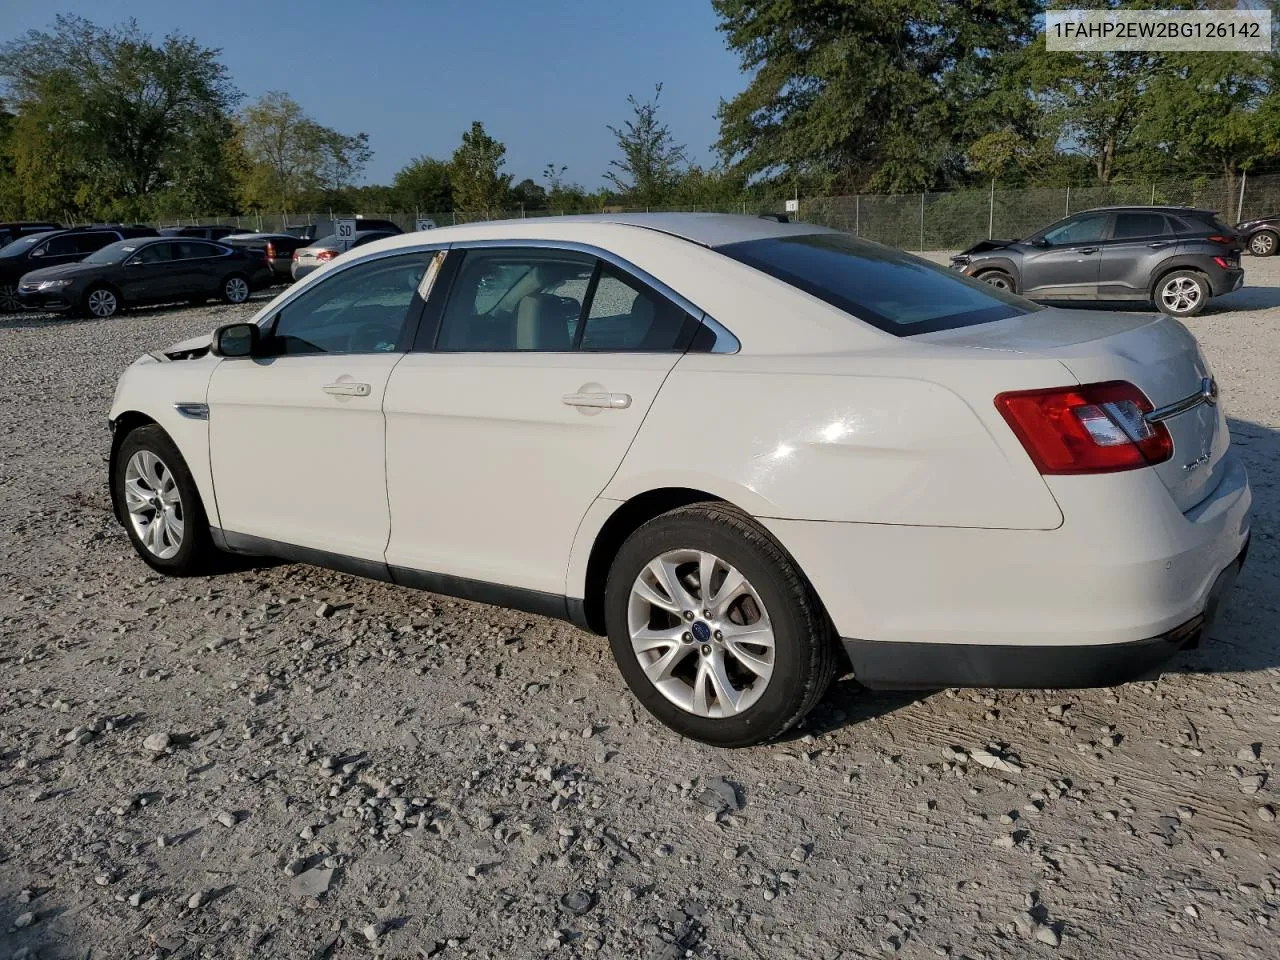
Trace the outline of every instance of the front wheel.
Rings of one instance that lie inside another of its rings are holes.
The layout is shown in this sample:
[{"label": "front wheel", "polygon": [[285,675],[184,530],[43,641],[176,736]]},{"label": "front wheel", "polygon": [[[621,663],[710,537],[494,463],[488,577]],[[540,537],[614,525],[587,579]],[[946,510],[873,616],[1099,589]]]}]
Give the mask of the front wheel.
[{"label": "front wheel", "polygon": [[97,286],[90,289],[86,294],[84,304],[85,312],[98,319],[107,319],[115,315],[120,310],[120,301],[118,296],[111,288],[104,286]]},{"label": "front wheel", "polygon": [[1168,315],[1180,318],[1195,316],[1202,312],[1209,300],[1211,291],[1204,275],[1192,270],[1177,270],[1163,277],[1158,284],[1155,301],[1160,310]]},{"label": "front wheel", "polygon": [[122,441],[115,460],[112,481],[117,502],[121,505],[127,532],[136,551],[146,563],[162,573],[184,576],[206,572],[216,555],[199,495],[190,471],[175,444],[160,426],[152,424],[131,431]]},{"label": "front wheel", "polygon": [[988,270],[976,275],[976,278],[998,289],[1006,291],[1010,293],[1016,293],[1016,288],[1015,281],[1011,275],[1001,270]]},{"label": "front wheel", "polygon": [[780,545],[749,518],[722,504],[699,504],[665,513],[639,528],[623,545],[612,565],[606,586],[605,613],[612,653],[629,688],[652,715],[682,735],[720,747],[743,747],[774,739],[803,718],[827,690],[835,670],[835,645],[829,622],[811,588]]},{"label": "front wheel", "polygon": [[17,289],[15,285],[11,284],[4,284],[0,286],[0,313],[17,313],[22,309],[22,305],[17,295]]},{"label": "front wheel", "polygon": [[1267,257],[1275,255],[1280,245],[1280,235],[1272,231],[1264,230],[1255,234],[1250,238],[1249,245],[1250,252],[1254,255],[1260,257]]},{"label": "front wheel", "polygon": [[241,304],[247,301],[250,295],[250,287],[248,281],[241,275],[231,275],[223,280],[220,290],[220,295],[224,302],[231,304]]}]

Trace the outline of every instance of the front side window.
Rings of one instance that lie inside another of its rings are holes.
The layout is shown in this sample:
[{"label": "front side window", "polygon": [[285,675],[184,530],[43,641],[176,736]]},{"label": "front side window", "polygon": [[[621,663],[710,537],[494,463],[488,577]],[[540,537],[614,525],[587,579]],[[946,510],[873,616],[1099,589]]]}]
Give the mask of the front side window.
[{"label": "front side window", "polygon": [[433,252],[415,253],[372,260],[349,267],[318,281],[298,297],[285,304],[272,322],[267,340],[271,351],[277,354],[347,353],[395,352],[406,320],[415,313],[409,308],[421,304],[419,292],[422,279]]},{"label": "front side window", "polygon": [[882,330],[900,337],[1001,320],[1043,309],[1026,300],[905,253],[839,232],[758,239],[716,247],[717,251],[784,282]]},{"label": "front side window", "polygon": [[32,251],[32,257],[47,257],[73,255],[85,252],[79,243],[80,237],[76,234],[58,236],[50,239],[42,246]]},{"label": "front side window", "polygon": [[1043,239],[1052,245],[1065,245],[1094,242],[1101,240],[1105,229],[1108,215],[1104,213],[1082,216],[1066,222],[1043,233]]},{"label": "front side window", "polygon": [[583,350],[614,351],[664,352],[686,347],[698,324],[684,310],[646,288],[633,278],[606,263],[602,263],[580,345]]},{"label": "front side window", "polygon": [[172,262],[176,258],[177,244],[171,243],[155,243],[142,247],[133,257],[131,262],[153,265]]},{"label": "front side window", "polygon": [[1154,238],[1170,233],[1166,218],[1159,213],[1117,213],[1112,239],[1117,240]]},{"label": "front side window", "polygon": [[574,253],[549,250],[512,248],[499,250],[479,249],[465,251],[444,311],[435,349],[450,352],[568,351],[573,348],[586,290],[595,266],[594,258]]}]

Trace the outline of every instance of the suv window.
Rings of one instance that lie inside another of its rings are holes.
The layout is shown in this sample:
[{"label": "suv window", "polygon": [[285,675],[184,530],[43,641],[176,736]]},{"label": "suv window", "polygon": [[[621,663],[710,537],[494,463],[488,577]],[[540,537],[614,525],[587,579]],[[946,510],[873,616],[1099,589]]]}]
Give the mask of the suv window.
[{"label": "suv window", "polygon": [[91,236],[89,235],[65,234],[51,238],[43,244],[36,247],[30,255],[34,258],[74,255],[87,251],[81,244],[81,238]]},{"label": "suv window", "polygon": [[75,235],[76,253],[92,253],[109,244],[116,242],[122,238],[119,234],[111,231],[100,231]]},{"label": "suv window", "polygon": [[372,260],[349,267],[318,281],[297,298],[285,304],[275,317],[270,329],[270,347],[278,354],[394,352],[412,305],[421,303],[418,290],[432,253],[417,253]]},{"label": "suv window", "polygon": [[595,266],[595,259],[582,254],[525,248],[467,250],[443,312],[436,350],[457,352],[566,351],[573,349],[587,285]]},{"label": "suv window", "polygon": [[1043,309],[1026,300],[905,253],[841,233],[833,232],[753,240],[716,247],[717,251],[792,286],[890,334],[906,336],[995,321]]},{"label": "suv window", "polygon": [[602,263],[580,344],[583,350],[662,352],[685,348],[692,336],[696,323],[684,310],[646,288],[636,280],[608,264]]},{"label": "suv window", "polygon": [[1126,213],[1117,213],[1112,239],[1120,240],[1158,237],[1172,233],[1163,214],[1134,212]]},{"label": "suv window", "polygon": [[1106,213],[1086,215],[1070,220],[1051,229],[1043,234],[1043,239],[1053,245],[1064,245],[1101,241],[1108,217]]}]

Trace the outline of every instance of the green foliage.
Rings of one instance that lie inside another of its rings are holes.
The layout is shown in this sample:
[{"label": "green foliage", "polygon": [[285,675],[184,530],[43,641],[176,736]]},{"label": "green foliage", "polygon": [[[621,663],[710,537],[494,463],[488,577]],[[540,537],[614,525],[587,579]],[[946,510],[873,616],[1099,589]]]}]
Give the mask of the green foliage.
[{"label": "green foliage", "polygon": [[[157,45],[132,22],[106,30],[76,16],[57,16],[49,32],[32,31],[0,48],[0,79],[18,113],[10,153],[19,190],[28,211],[53,214],[110,212],[133,217],[146,215],[165,192],[203,206],[226,195],[227,173],[212,145],[225,136],[228,112],[240,98],[215,50],[200,46],[193,38],[173,33]],[[205,150],[202,162],[194,155]]]},{"label": "green foliage", "polygon": [[289,211],[331,207],[354,182],[371,156],[366,133],[348,135],[324,126],[307,116],[301,106],[286,93],[276,91],[265,94],[242,112],[237,124],[238,136],[247,162],[240,186],[240,197],[248,209]]},{"label": "green foliage", "polygon": [[453,191],[450,176],[450,168],[448,163],[425,156],[418,156],[397,172],[393,178],[392,189],[397,208],[406,211],[440,212],[453,209]]},{"label": "green foliage", "polygon": [[511,175],[502,173],[506,149],[504,145],[487,134],[481,122],[475,120],[468,131],[462,133],[462,142],[452,156],[449,167],[455,206],[469,213],[485,213],[500,210],[506,200],[512,179]]},{"label": "green foliage", "polygon": [[511,209],[519,208],[523,210],[542,210],[547,209],[549,200],[547,191],[529,177],[514,185],[509,192],[508,205]]},{"label": "green foliage", "polygon": [[637,206],[651,206],[667,203],[687,164],[684,145],[676,143],[667,125],[659,120],[659,106],[662,84],[657,83],[652,100],[641,103],[632,95],[627,98],[634,115],[620,128],[609,124],[607,128],[614,136],[623,157],[610,161],[610,169],[603,175],[621,194],[626,203]]}]

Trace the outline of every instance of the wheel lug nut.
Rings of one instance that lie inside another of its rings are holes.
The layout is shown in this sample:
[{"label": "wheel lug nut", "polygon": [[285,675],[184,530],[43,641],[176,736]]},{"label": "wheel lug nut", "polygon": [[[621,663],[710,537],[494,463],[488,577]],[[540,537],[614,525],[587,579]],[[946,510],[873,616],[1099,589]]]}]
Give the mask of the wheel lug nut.
[{"label": "wheel lug nut", "polygon": [[718,630],[714,632],[714,638],[718,641],[723,641],[723,636],[722,632]]},{"label": "wheel lug nut", "polygon": [[693,637],[691,633],[685,632],[682,636],[682,640],[686,643],[690,643],[693,641]]},{"label": "wheel lug nut", "polygon": [[701,654],[704,656],[708,656],[711,654],[712,650],[711,646],[704,644],[701,648]]}]

